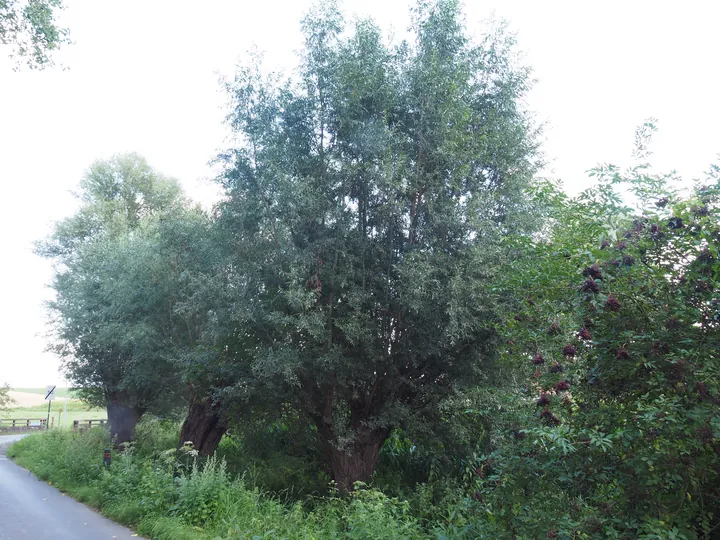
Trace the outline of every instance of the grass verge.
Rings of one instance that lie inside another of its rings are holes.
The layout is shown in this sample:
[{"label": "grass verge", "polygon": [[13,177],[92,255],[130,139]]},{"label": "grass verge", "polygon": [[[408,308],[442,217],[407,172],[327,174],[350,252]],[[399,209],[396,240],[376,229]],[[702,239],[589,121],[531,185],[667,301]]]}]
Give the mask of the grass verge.
[{"label": "grass verge", "polygon": [[121,452],[113,452],[113,463],[108,469],[102,465],[103,450],[109,443],[105,430],[97,429],[83,433],[57,431],[29,436],[10,447],[8,453],[17,463],[81,501],[97,508],[110,518],[154,539],[335,539],[382,539],[477,538],[478,531],[462,517],[462,512],[454,511],[452,520],[440,523],[424,523],[411,513],[409,504],[372,489],[360,490],[349,498],[328,497],[285,504],[257,489],[249,489],[241,478],[232,478],[222,460],[211,458],[200,460],[190,453],[159,449],[156,444],[166,444],[162,437],[140,431],[140,441]]}]

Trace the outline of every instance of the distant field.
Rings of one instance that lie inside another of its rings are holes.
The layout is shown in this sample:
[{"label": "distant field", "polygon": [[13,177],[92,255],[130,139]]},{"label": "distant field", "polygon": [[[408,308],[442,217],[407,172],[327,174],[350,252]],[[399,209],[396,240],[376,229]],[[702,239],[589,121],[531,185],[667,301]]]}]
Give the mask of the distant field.
[{"label": "distant field", "polygon": [[[42,388],[13,388],[10,390],[24,393],[41,394],[45,396],[46,390],[43,386]],[[56,395],[58,398],[62,398],[66,396],[69,398],[76,398],[76,395],[74,391],[63,388],[56,388]]]},{"label": "distant field", "polygon": [[[44,394],[15,391],[16,390],[9,390],[9,396],[12,400],[11,407],[23,408],[32,407],[43,405],[47,406],[47,402],[44,398]],[[56,397],[54,401],[58,402],[66,400],[76,402],[78,401],[73,398]]]},{"label": "distant field", "polygon": [[[86,405],[74,401],[68,403],[67,416],[67,425],[70,429],[74,420],[103,419],[107,418],[107,413],[105,409],[95,408],[88,409]],[[33,407],[12,408],[1,418],[20,419],[38,419],[47,417],[47,405],[41,405]],[[64,405],[62,401],[53,401],[51,407],[50,416],[54,418],[54,425],[57,426],[65,423],[62,418],[60,410]]]},{"label": "distant field", "polygon": [[[104,419],[108,417],[105,409],[95,407],[91,408],[76,398],[76,393],[64,389],[56,388],[56,399],[52,401],[50,415],[54,420],[54,425],[71,427],[74,420]],[[48,410],[48,402],[44,401],[45,388],[13,388],[9,394],[17,400],[15,406],[0,416],[1,418],[18,419],[36,419],[47,418]],[[60,411],[66,406],[65,401],[66,396],[68,397],[66,419]]]}]

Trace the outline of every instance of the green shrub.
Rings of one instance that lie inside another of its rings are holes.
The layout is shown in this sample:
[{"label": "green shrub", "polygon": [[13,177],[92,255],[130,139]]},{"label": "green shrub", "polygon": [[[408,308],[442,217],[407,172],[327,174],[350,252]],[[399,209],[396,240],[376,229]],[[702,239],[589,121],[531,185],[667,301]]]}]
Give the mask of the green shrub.
[{"label": "green shrub", "polygon": [[265,426],[258,422],[253,422],[240,426],[234,426],[230,433],[224,437],[219,446],[217,454],[227,461],[229,471],[238,475],[243,475],[248,485],[276,495],[286,500],[300,500],[310,495],[315,496],[327,495],[330,476],[322,460],[322,456],[317,444],[316,434],[305,423],[294,417],[285,416]]},{"label": "green shrub", "polygon": [[156,456],[161,453],[176,447],[179,437],[181,424],[174,420],[165,420],[153,416],[145,415],[137,425],[134,446],[135,450],[138,454],[150,457]]},{"label": "green shrub", "polygon": [[426,537],[417,521],[410,516],[410,508],[408,503],[389,498],[380,492],[373,490],[365,490],[361,489],[352,496],[350,504],[345,508],[344,516],[347,523],[346,537],[352,539],[365,539],[369,538],[382,539],[412,539]]},{"label": "green shrub", "polygon": [[[496,433],[495,447],[482,458],[488,466],[474,477],[478,512],[484,512],[505,531],[525,537],[654,538],[715,538],[720,530],[720,414],[720,228],[720,167],[713,168],[706,184],[680,195],[674,174],[656,175],[647,163],[641,163],[625,172],[611,165],[593,170],[599,183],[574,201],[561,197],[545,239],[516,239],[517,256],[507,267],[503,289],[513,301],[497,330],[507,345],[501,349],[502,361],[513,367],[514,377],[502,390],[515,401],[507,413],[514,425]],[[645,142],[642,128],[637,135],[639,155]],[[633,208],[623,202],[623,193],[631,193]]]},{"label": "green shrub", "polygon": [[189,473],[178,478],[177,485],[177,501],[171,508],[172,515],[178,516],[185,522],[191,525],[200,525],[205,524],[213,519],[218,509],[219,502],[230,486],[230,482],[224,461],[218,461],[213,455],[201,465],[195,460]]}]

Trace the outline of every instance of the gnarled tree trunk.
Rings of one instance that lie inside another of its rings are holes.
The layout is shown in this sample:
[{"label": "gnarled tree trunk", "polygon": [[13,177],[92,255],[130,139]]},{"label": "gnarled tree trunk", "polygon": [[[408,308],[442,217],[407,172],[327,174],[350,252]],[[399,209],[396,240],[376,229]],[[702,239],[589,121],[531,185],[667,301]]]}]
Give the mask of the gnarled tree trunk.
[{"label": "gnarled tree trunk", "polygon": [[203,455],[212,455],[216,450],[222,437],[227,432],[227,425],[224,416],[210,398],[201,400],[194,396],[191,400],[187,416],[182,426],[178,447],[182,447],[187,442],[192,442],[196,450]]},{"label": "gnarled tree trunk", "polygon": [[121,399],[116,397],[107,402],[107,409],[109,429],[110,435],[115,445],[119,445],[131,441],[134,436],[136,426],[141,417],[144,413],[145,409],[135,406],[131,406]]},{"label": "gnarled tree trunk", "polygon": [[336,441],[331,429],[325,424],[318,431],[324,451],[330,467],[332,475],[341,494],[345,494],[354,490],[355,482],[369,482],[377,465],[382,447],[389,434],[388,429],[378,428],[373,429],[362,427],[355,430],[355,436],[352,442],[340,448],[335,445]]}]

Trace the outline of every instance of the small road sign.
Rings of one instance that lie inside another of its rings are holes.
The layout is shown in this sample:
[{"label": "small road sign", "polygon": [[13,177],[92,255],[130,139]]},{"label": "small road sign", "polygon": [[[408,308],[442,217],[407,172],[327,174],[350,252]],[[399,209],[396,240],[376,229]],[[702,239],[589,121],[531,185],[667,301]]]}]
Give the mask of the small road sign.
[{"label": "small road sign", "polygon": [[45,398],[48,402],[48,411],[47,416],[46,429],[49,430],[50,414],[51,402],[55,397],[56,385],[46,385],[46,393]]}]

